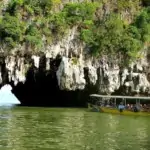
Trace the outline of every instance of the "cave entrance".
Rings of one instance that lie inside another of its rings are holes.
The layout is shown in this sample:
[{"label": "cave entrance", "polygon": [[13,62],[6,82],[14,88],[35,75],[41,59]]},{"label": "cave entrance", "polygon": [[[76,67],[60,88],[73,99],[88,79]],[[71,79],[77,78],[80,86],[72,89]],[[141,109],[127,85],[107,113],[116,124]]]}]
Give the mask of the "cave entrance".
[{"label": "cave entrance", "polygon": [[50,59],[50,69],[48,72],[46,69],[46,60],[45,56],[44,56],[40,58],[40,63],[39,68],[35,68],[33,63],[32,61],[31,66],[26,76],[26,81],[23,85],[23,83],[18,83],[18,85],[14,87],[13,92],[18,98],[21,102],[23,106],[37,106],[50,107],[48,106],[55,107],[82,107],[86,106],[87,99],[89,95],[89,93],[88,89],[84,90],[69,91],[61,90],[59,88],[57,80],[56,73],[60,64],[61,60],[61,56],[57,56],[56,59]]}]

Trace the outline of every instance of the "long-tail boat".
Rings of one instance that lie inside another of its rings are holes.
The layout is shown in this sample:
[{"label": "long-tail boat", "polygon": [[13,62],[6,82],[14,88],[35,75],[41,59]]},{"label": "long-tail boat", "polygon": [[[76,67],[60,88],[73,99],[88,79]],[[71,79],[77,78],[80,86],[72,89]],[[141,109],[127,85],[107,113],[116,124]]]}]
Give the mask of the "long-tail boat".
[{"label": "long-tail boat", "polygon": [[[107,95],[103,95],[93,94],[91,95],[90,96],[90,100],[88,104],[88,108],[93,111],[104,113],[120,114],[123,115],[133,115],[146,116],[150,116],[150,107],[146,106],[146,104],[143,105],[145,106],[142,106],[142,103],[147,103],[149,100],[149,105],[150,103],[150,97],[144,97],[126,96],[121,96]],[[122,108],[119,106],[124,106],[123,109],[119,109]],[[133,107],[129,107],[129,106],[133,105]],[[138,108],[137,110],[137,106],[139,106]],[[111,105],[110,103],[111,100]],[[127,103],[128,101],[128,105]]]}]

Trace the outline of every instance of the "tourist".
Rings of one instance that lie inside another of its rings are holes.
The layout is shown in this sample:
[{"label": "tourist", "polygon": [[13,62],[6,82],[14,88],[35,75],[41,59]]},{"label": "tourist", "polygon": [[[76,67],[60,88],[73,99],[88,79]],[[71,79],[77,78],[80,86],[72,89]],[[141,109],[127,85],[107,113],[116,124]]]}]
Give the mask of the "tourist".
[{"label": "tourist", "polygon": [[126,108],[125,107],[122,102],[121,102],[118,107],[120,112],[124,112],[122,111]]}]

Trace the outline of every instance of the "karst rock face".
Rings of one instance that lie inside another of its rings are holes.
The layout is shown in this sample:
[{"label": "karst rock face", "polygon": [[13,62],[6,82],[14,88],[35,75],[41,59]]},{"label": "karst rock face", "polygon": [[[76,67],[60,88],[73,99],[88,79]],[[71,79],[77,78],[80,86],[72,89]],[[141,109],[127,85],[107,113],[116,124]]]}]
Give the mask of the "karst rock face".
[{"label": "karst rock face", "polygon": [[[150,63],[149,59],[150,59],[149,49],[147,45],[141,50],[139,59],[132,61],[128,67],[122,66],[120,65],[122,57],[121,55],[112,56],[108,55],[102,55],[98,58],[93,57],[89,53],[85,43],[79,39],[78,26],[73,26],[72,28],[68,29],[67,33],[61,40],[57,40],[49,45],[45,45],[41,50],[42,55],[30,53],[29,55],[18,55],[17,51],[26,51],[26,46],[22,44],[17,45],[12,51],[9,55],[0,57],[0,83],[5,82],[5,74],[7,74],[9,82],[13,82],[15,86],[20,82],[24,84],[27,78],[27,72],[32,68],[35,74],[37,70],[44,70],[45,74],[48,71],[53,71],[57,79],[57,82],[60,90],[72,91],[79,90],[83,90],[88,86],[86,85],[91,85],[96,88],[98,93],[105,94],[111,94],[117,91],[119,92],[116,94],[130,94],[130,95],[134,93],[139,94],[148,94],[150,91],[150,68],[149,70]],[[112,1],[108,1],[102,11],[101,9],[98,17],[102,17],[110,13],[115,4],[115,0],[112,4]],[[121,15],[121,17],[129,22],[133,19],[132,11],[125,10]],[[56,64],[51,62],[58,59],[59,56],[59,62],[56,66]],[[4,0],[4,8],[9,2],[9,0]],[[81,1],[67,1],[69,2],[83,2]],[[5,49],[1,48],[1,55]],[[44,62],[42,60],[44,56]],[[87,71],[85,74],[85,69]]]},{"label": "karst rock face", "polygon": [[[61,41],[45,48],[46,49],[44,54],[45,58],[46,71],[51,70],[53,66],[50,65],[50,60],[56,59],[58,55],[60,59],[59,67],[58,65],[55,71],[59,87],[61,91],[62,90],[72,91],[79,90],[84,90],[87,84],[90,84],[98,89],[98,92],[104,94],[111,94],[118,90],[122,89],[121,93],[127,94],[136,93],[141,93],[145,94],[150,92],[150,79],[149,58],[148,49],[146,48],[141,51],[141,58],[133,62],[127,67],[120,67],[120,65],[118,57],[114,58],[109,57],[106,55],[98,59],[92,57],[88,57],[84,49],[85,45],[81,41],[77,39],[77,35],[76,28],[72,28],[69,32],[68,36],[67,36]],[[30,62],[32,60],[34,68],[39,69],[40,67],[40,61],[41,57],[37,55],[32,55],[27,58],[23,56],[10,55],[6,57],[4,62],[8,73],[9,82],[13,81],[16,86],[20,82],[24,83],[26,80],[26,74],[31,66]],[[3,72],[1,70],[0,75],[0,82],[3,83],[3,78],[2,76]],[[86,75],[84,71],[86,69],[89,71]],[[89,81],[86,80],[86,76],[88,77]]]}]

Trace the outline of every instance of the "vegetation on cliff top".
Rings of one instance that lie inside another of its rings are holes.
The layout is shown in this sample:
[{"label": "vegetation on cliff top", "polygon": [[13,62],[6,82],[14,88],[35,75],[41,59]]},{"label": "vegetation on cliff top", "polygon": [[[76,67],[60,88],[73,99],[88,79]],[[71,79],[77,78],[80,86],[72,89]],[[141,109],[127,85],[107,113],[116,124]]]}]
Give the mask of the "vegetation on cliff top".
[{"label": "vegetation on cliff top", "polygon": [[150,8],[148,7],[146,8],[142,8],[140,12],[136,16],[131,24],[127,24],[122,18],[120,14],[121,13],[116,13],[114,12],[107,15],[104,19],[98,20],[91,20],[86,23],[87,28],[86,29],[82,28],[81,31],[81,39],[87,43],[88,47],[91,51],[90,51],[92,55],[97,56],[99,56],[103,54],[117,54],[119,53],[124,55],[125,60],[127,63],[132,60],[140,57],[139,52],[144,46],[145,44],[149,44],[150,40]]},{"label": "vegetation on cliff top", "polygon": [[148,21],[149,17],[146,19],[145,17],[149,15],[148,9],[146,9],[139,15],[133,24],[127,25],[124,23],[119,14],[111,14],[106,17],[105,20],[98,21],[92,22],[91,20],[89,25],[89,21],[87,25],[89,27],[86,29],[81,29],[81,39],[85,41],[91,50],[91,53],[95,56],[99,56],[100,54],[117,53],[119,52],[131,58],[136,57],[138,53],[137,53],[142,47],[144,43],[149,41],[149,27]]},{"label": "vegetation on cliff top", "polygon": [[[97,3],[90,3],[86,2],[82,3],[69,3],[65,5],[62,11],[55,13],[54,13],[53,9],[58,5],[59,1],[60,0],[11,0],[6,9],[3,16],[0,21],[0,32],[1,42],[11,48],[15,47],[17,43],[25,43],[33,49],[42,49],[43,44],[50,44],[55,40],[59,40],[67,33],[67,29],[75,25],[77,25],[81,23],[85,20],[92,20],[94,12],[95,12],[98,5]],[[44,36],[46,40],[42,40],[43,38]]]},{"label": "vegetation on cliff top", "polygon": [[[65,4],[63,9],[60,11],[55,11],[60,7],[61,1],[59,0],[11,0],[6,9],[3,13],[3,17],[0,18],[0,34],[1,44],[7,45],[7,47],[11,49],[18,44],[26,43],[27,46],[34,50],[41,50],[45,44],[50,44],[57,40],[61,40],[67,32],[68,29],[78,25],[80,34],[80,39],[85,42],[92,55],[97,56],[102,54],[115,53],[121,53],[127,58],[132,59],[138,57],[138,53],[141,49],[145,43],[149,43],[150,37],[150,8],[143,8],[139,14],[135,18],[131,24],[129,24],[124,20],[122,19],[121,14],[122,11],[130,11],[139,7],[139,0],[135,0],[134,2],[130,0],[118,0],[116,6],[117,6],[112,12],[105,14],[100,18],[96,16],[101,6],[104,12],[106,8],[103,8],[106,4],[104,0],[97,0],[97,2],[69,3]],[[143,1],[146,6],[150,3]]]}]

